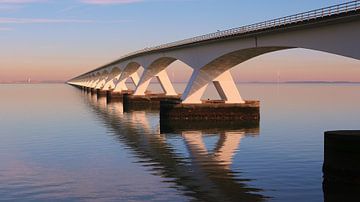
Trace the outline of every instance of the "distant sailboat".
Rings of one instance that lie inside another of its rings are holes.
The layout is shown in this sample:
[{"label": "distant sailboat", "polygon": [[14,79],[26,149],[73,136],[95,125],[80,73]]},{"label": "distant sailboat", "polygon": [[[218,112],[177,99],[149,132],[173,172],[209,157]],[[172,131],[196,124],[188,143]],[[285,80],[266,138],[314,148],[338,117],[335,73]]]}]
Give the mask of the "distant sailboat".
[{"label": "distant sailboat", "polygon": [[31,83],[31,79],[30,76],[27,80],[27,83]]}]

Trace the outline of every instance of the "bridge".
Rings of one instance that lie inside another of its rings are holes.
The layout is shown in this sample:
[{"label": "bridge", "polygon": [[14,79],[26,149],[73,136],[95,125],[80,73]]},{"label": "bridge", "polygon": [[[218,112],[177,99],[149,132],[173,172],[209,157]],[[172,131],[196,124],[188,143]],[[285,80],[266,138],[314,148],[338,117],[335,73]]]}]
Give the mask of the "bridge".
[{"label": "bridge", "polygon": [[[140,50],[124,56],[117,60],[71,79],[66,83],[80,87],[114,92],[123,92],[128,90],[125,81],[130,78],[136,87],[132,96],[144,96],[152,78],[157,77],[166,96],[181,96],[180,100],[182,104],[199,104],[204,102],[200,99],[210,82],[213,82],[224,104],[241,104],[245,103],[238,90],[230,71],[233,67],[255,57],[271,52],[296,48],[301,48],[326,52],[356,59],[360,59],[360,1],[357,0],[341,4],[297,14],[249,25],[208,34]],[[166,70],[169,65],[178,60],[193,68],[193,72],[184,92],[176,92]],[[137,73],[140,67],[144,69],[141,76]]]}]

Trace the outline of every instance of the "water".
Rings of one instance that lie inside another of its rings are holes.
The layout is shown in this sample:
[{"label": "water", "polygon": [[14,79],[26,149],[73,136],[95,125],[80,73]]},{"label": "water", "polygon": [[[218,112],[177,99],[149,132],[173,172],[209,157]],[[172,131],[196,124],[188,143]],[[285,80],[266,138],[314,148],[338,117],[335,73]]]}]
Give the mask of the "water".
[{"label": "water", "polygon": [[[360,99],[360,85],[350,84],[240,84],[239,88],[245,99],[261,99],[261,125],[242,128],[212,128],[210,124],[205,127],[171,131],[160,133],[159,114],[155,111],[143,111],[123,113],[122,103],[112,103],[106,104],[106,100],[97,98],[68,85],[58,84],[59,85],[0,85],[0,201],[180,201],[323,201],[322,179],[323,145],[323,134],[324,130],[343,129],[359,129]],[[183,89],[184,84],[177,84],[176,89]],[[214,96],[210,90],[207,96]]]}]

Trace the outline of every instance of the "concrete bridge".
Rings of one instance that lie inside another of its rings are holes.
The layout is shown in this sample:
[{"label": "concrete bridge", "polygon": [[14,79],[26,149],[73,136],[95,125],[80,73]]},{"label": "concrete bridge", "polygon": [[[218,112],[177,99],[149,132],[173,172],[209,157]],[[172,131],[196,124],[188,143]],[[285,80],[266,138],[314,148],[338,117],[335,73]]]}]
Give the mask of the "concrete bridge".
[{"label": "concrete bridge", "polygon": [[[230,72],[231,68],[252,58],[271,52],[296,48],[301,48],[321,51],[352,58],[360,59],[360,0],[345,3],[276,19],[232,29],[209,34],[179,41],[145,49],[126,55],[115,61],[69,80],[69,84],[87,88],[115,92],[123,92],[128,90],[125,81],[130,78],[136,87],[133,96],[144,96],[152,78],[157,77],[166,96],[180,96],[181,104],[198,104],[202,103],[201,97],[209,83],[213,82],[224,104],[245,104],[237,88]],[[176,92],[165,69],[178,59],[192,68],[193,72],[184,92]],[[142,75],[137,74],[140,67],[144,69]]]}]

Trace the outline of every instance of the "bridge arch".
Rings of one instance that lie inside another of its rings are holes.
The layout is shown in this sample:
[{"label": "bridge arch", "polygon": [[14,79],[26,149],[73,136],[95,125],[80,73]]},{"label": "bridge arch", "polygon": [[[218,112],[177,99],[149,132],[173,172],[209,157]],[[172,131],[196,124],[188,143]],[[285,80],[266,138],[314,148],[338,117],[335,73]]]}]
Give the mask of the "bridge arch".
[{"label": "bridge arch", "polygon": [[171,64],[177,60],[179,60],[173,57],[168,57],[164,56],[166,57],[161,57],[154,60],[148,67],[144,68],[144,71],[136,88],[134,95],[145,95],[145,93],[149,85],[152,78],[155,77],[157,78],[162,88],[166,95],[178,95],[175,90],[172,84],[166,71],[166,68]]},{"label": "bridge arch", "polygon": [[108,70],[102,70],[104,71],[100,71],[97,84],[96,83],[95,89],[101,89],[103,88],[105,84],[109,74]]},{"label": "bridge arch", "polygon": [[86,87],[92,88],[90,87],[92,87],[92,83],[93,83],[95,78],[94,74],[90,74],[86,75],[87,82],[86,83]]},{"label": "bridge arch", "polygon": [[202,103],[201,98],[210,82],[213,82],[215,87],[219,94],[222,100],[228,103],[242,103],[246,102],[242,99],[230,72],[230,69],[241,63],[246,61],[252,58],[271,52],[293,48],[291,47],[281,47],[274,46],[272,47],[267,47],[247,48],[229,52],[225,54],[219,56],[214,59],[201,68],[195,69],[186,88],[182,97],[183,103]]},{"label": "bridge arch", "polygon": [[130,61],[121,69],[121,72],[116,78],[114,90],[114,92],[120,92],[126,90],[128,90],[128,87],[126,86],[126,82],[129,77],[136,87],[139,81],[138,70],[142,67],[138,62]]},{"label": "bridge arch", "polygon": [[[352,43],[360,43],[355,40],[355,35],[359,34],[350,31],[351,26],[347,26],[342,29],[348,29],[349,40],[344,41],[343,37],[339,37],[338,30],[333,26],[329,26],[323,29],[315,28],[319,32],[313,33],[315,31],[303,30],[295,32],[273,34],[269,36],[256,37],[256,46],[243,49],[235,50],[237,41],[234,45],[226,44],[223,46],[219,45],[219,48],[224,50],[211,50],[217,46],[212,47],[210,46],[204,49],[212,55],[210,61],[201,67],[195,70],[188,84],[182,97],[183,103],[202,103],[201,98],[210,82],[213,82],[222,100],[223,100],[227,103],[245,103],[238,91],[230,73],[229,70],[233,67],[255,57],[268,53],[286,49],[299,48],[318,51],[352,58],[360,60],[360,51],[356,50],[360,46]],[[324,37],[318,36],[322,33]],[[331,34],[326,34],[328,32]]]},{"label": "bridge arch", "polygon": [[90,86],[91,88],[95,88],[97,84],[100,80],[100,74],[101,76],[100,72],[94,72],[92,82],[91,80]]},{"label": "bridge arch", "polygon": [[105,90],[107,90],[114,89],[116,84],[116,81],[121,74],[121,70],[120,67],[116,66],[115,66],[110,69],[109,68],[109,72],[106,79],[105,83],[102,89]]}]

